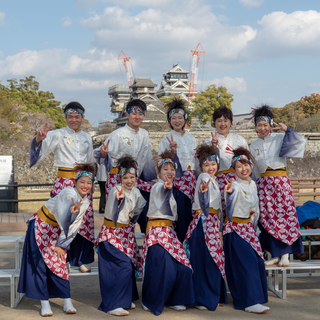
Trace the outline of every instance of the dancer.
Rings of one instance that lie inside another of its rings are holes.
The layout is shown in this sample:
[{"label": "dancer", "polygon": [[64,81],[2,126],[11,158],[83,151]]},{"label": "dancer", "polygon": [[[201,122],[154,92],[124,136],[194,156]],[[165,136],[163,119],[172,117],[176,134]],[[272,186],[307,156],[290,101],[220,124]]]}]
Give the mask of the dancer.
[{"label": "dancer", "polygon": [[227,298],[225,282],[225,265],[223,247],[222,231],[220,231],[220,225],[222,230],[223,217],[221,209],[221,200],[219,187],[217,183],[215,174],[219,166],[219,160],[216,148],[205,143],[197,147],[197,157],[199,160],[202,173],[198,176],[195,195],[195,201],[193,204],[193,209],[196,213],[194,218],[189,227],[186,235],[186,239],[183,244],[191,263],[193,270],[193,283],[196,303],[196,307],[201,310],[215,310],[219,303],[227,303]]},{"label": "dancer", "polygon": [[73,314],[77,312],[72,303],[70,295],[70,286],[68,272],[66,265],[67,252],[72,242],[75,238],[81,225],[85,213],[89,205],[89,201],[87,195],[91,190],[94,177],[94,167],[90,164],[82,164],[75,167],[76,174],[74,187],[65,187],[56,197],[49,199],[41,209],[29,219],[25,240],[18,287],[18,292],[23,293],[29,298],[41,300],[41,316],[51,316],[53,313],[50,306],[49,298],[64,298],[64,303],[63,310],[69,314]]},{"label": "dancer", "polygon": [[135,230],[135,223],[146,203],[140,192],[136,187],[137,162],[130,155],[119,158],[116,164],[119,171],[119,184],[114,186],[109,193],[106,204],[104,223],[102,227],[97,241],[99,262],[99,277],[102,302],[98,309],[118,317],[130,314],[126,309],[135,308],[133,301],[139,299],[138,294],[135,277],[135,271],[142,271],[141,258],[134,234]]},{"label": "dancer", "polygon": [[171,151],[167,150],[160,155],[160,157],[157,168],[158,170],[159,180],[152,188],[150,198],[150,203],[148,213],[147,233],[143,245],[142,261],[144,268],[144,274],[142,290],[142,302],[144,310],[149,310],[156,315],[160,315],[165,305],[175,310],[182,311],[186,309],[186,305],[194,303],[194,297],[192,279],[192,269],[188,258],[184,250],[182,245],[173,229],[173,223],[177,218],[177,204],[172,194],[173,181],[176,175],[176,168],[175,163],[177,163],[178,171],[182,172],[178,158],[173,155]]},{"label": "dancer", "polygon": [[257,190],[255,182],[250,177],[253,158],[247,149],[241,147],[234,150],[234,156],[232,160],[232,166],[237,176],[237,180],[231,179],[231,182],[226,181],[225,192],[225,196],[227,216],[223,227],[226,274],[229,288],[235,309],[243,309],[247,312],[254,313],[265,313],[271,309],[261,304],[268,302],[266,273],[264,265],[262,250],[257,236],[255,232],[259,215],[259,202],[257,194]]},{"label": "dancer", "polygon": [[185,131],[185,126],[187,122],[186,101],[181,98],[174,98],[171,102],[166,105],[167,111],[167,120],[172,130],[170,132],[167,136],[162,139],[159,149],[159,155],[167,149],[171,149],[178,156],[184,175],[180,178],[174,180],[172,192],[177,204],[178,219],[175,228],[179,241],[183,242],[189,225],[192,220],[192,204],[194,195],[196,179],[195,170],[199,171],[198,162],[195,157],[196,140],[194,136]]},{"label": "dancer", "polygon": [[[291,128],[282,123],[277,124],[273,122],[274,115],[270,106],[264,105],[252,111],[258,136],[258,139],[253,142],[250,147],[251,152],[255,159],[256,166],[254,171],[258,190],[260,210],[259,228],[261,229],[260,240],[262,249],[267,251],[271,254],[272,258],[264,263],[268,266],[275,264],[285,267],[289,266],[289,253],[304,253],[301,238],[299,224],[290,181],[287,175],[286,165],[287,167],[286,157],[303,158],[306,141],[303,137],[294,132]],[[285,134],[272,134],[272,129],[285,131]],[[273,124],[277,127],[272,128]]]}]

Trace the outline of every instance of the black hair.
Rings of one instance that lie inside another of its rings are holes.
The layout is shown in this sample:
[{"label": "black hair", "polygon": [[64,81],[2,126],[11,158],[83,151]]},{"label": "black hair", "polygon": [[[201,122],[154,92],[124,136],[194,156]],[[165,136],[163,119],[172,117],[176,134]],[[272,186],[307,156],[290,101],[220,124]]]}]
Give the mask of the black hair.
[{"label": "black hair", "polygon": [[233,115],[232,110],[226,107],[220,107],[216,109],[215,110],[213,114],[213,123],[214,125],[215,121],[223,116],[231,121],[231,125],[233,122]]},{"label": "black hair", "polygon": [[[159,155],[159,159],[171,159],[173,162],[175,158],[176,157],[174,153],[171,150],[167,149],[165,150]],[[174,168],[175,171],[176,169],[175,165],[171,163],[171,164]],[[158,169],[158,171],[160,171],[162,166],[161,165]]]},{"label": "black hair", "polygon": [[80,164],[76,165],[76,167],[72,170],[76,172],[79,171],[86,171],[91,172],[94,177],[96,173],[96,169],[95,166],[90,163],[83,163],[85,164]]},{"label": "black hair", "polygon": [[63,112],[67,112],[65,111],[70,108],[75,109],[79,109],[83,111],[84,114],[85,110],[83,106],[78,102],[71,102],[67,104],[64,109]]},{"label": "black hair", "polygon": [[200,165],[210,156],[215,155],[217,155],[218,151],[217,148],[212,145],[212,144],[203,143],[199,145],[198,145],[196,149],[196,157],[199,159]]},{"label": "black hair", "polygon": [[[241,155],[245,155],[251,162],[252,163],[254,163],[254,158],[250,152],[250,151],[243,147],[239,147],[239,148],[233,150],[234,156],[232,157],[236,157]],[[245,160],[239,160],[242,164],[247,163],[247,161]]]},{"label": "black hair", "polygon": [[123,156],[116,161],[116,167],[117,167],[119,171],[123,168],[127,169],[131,168],[135,168],[137,171],[138,166],[137,163],[132,156],[127,154]]},{"label": "black hair", "polygon": [[262,105],[252,110],[251,114],[254,119],[255,126],[256,124],[257,126],[257,118],[261,116],[267,116],[271,118],[272,120],[274,117],[274,115],[270,106],[265,104]]},{"label": "black hair", "polygon": [[[178,97],[174,97],[170,102],[165,105],[165,107],[167,110],[167,120],[172,130],[173,128],[170,123],[170,112],[174,109],[182,109],[187,115],[186,108],[186,100],[185,100],[182,98]],[[184,129],[185,125],[181,128]],[[185,119],[186,121],[188,120],[186,119]]]},{"label": "black hair", "polygon": [[126,106],[126,113],[131,107],[135,106],[139,107],[144,111],[146,111],[147,108],[145,102],[139,99],[134,99],[130,101],[129,101]]}]

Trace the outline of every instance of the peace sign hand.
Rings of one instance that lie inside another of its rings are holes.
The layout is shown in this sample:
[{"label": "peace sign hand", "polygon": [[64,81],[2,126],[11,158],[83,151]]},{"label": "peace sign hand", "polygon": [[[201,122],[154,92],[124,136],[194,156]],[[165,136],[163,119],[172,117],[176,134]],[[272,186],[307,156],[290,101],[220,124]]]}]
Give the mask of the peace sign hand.
[{"label": "peace sign hand", "polygon": [[164,189],[166,189],[171,190],[173,186],[173,183],[174,177],[170,179],[169,179],[167,175],[165,175],[166,181],[164,184]]},{"label": "peace sign hand", "polygon": [[47,127],[47,123],[46,122],[44,128],[38,131],[36,137],[36,145],[39,145],[40,142],[46,138],[48,132],[52,127],[51,125],[48,129]]},{"label": "peace sign hand", "polygon": [[226,178],[225,180],[226,184],[224,188],[224,191],[228,193],[232,193],[232,185],[234,180],[232,177],[230,184],[229,182]]},{"label": "peace sign hand", "polygon": [[78,204],[75,203],[75,202],[73,198],[72,197],[73,206],[71,206],[70,211],[72,214],[78,213],[80,210],[80,205],[82,201],[82,200],[81,198]]},{"label": "peace sign hand", "polygon": [[281,123],[278,124],[274,122],[273,124],[277,127],[272,128],[276,130],[281,130],[285,132],[287,131],[287,126],[285,124]]},{"label": "peace sign hand", "polygon": [[125,186],[121,185],[121,191],[117,186],[116,184],[115,186],[118,191],[116,194],[117,199],[120,200],[118,199],[123,199],[124,197],[124,187]]},{"label": "peace sign hand", "polygon": [[214,147],[218,147],[217,146],[219,143],[217,136],[217,130],[214,135],[212,131],[211,134],[212,138],[211,142]]},{"label": "peace sign hand", "polygon": [[107,141],[107,144],[104,143],[103,139],[101,139],[102,145],[100,148],[100,152],[103,159],[104,158],[108,155],[109,149],[108,151],[108,146],[110,142],[110,140]]},{"label": "peace sign hand", "polygon": [[200,184],[199,188],[199,192],[200,192],[204,193],[208,191],[209,187],[208,187],[210,182],[210,178],[207,183],[204,182],[202,178],[201,179],[202,184]]},{"label": "peace sign hand", "polygon": [[171,134],[171,141],[168,136],[167,139],[169,142],[169,146],[172,151],[172,152],[176,154],[177,145],[176,141],[175,143]]}]

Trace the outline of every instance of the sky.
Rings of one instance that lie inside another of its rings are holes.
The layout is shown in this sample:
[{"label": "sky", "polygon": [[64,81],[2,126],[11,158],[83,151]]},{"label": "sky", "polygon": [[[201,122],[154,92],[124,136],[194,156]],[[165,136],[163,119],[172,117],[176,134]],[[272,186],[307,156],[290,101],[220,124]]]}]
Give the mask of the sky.
[{"label": "sky", "polygon": [[185,70],[190,71],[191,53],[200,42],[205,52],[200,57],[197,90],[204,90],[209,85],[225,86],[234,98],[232,105],[234,114],[249,113],[254,106],[267,103],[274,107],[281,107],[312,93],[320,93],[320,1],[316,0],[163,0],[57,0],[53,1],[35,0],[0,1],[0,83],[7,86],[7,79],[21,79],[33,75],[40,84],[40,90],[52,92],[61,105],[73,101],[78,101],[86,108],[86,118],[96,127],[110,112],[110,99],[107,87],[117,84],[127,85],[125,70],[118,57],[122,49],[130,58],[134,76],[138,78],[150,78],[159,87],[163,74],[171,69],[178,62]]}]

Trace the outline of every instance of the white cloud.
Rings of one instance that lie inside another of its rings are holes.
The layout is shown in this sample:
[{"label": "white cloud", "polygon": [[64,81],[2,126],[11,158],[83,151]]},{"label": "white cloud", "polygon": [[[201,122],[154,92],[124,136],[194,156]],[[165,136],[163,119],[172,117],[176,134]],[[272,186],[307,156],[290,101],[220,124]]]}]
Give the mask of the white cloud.
[{"label": "white cloud", "polygon": [[71,26],[72,25],[72,21],[70,17],[64,17],[63,20],[63,26],[66,27]]},{"label": "white cloud", "polygon": [[4,23],[5,17],[5,13],[4,13],[0,11],[0,25]]},{"label": "white cloud", "polygon": [[239,2],[245,6],[252,7],[258,7],[262,5],[264,1],[265,0],[240,0]]},{"label": "white cloud", "polygon": [[3,55],[3,52],[1,50],[0,52],[0,57],[4,56]]},{"label": "white cloud", "polygon": [[[235,77],[237,78],[235,78],[227,77],[228,76],[221,78],[217,78],[207,81],[205,81],[201,84],[206,87],[209,85],[214,84],[219,87],[219,86],[223,86],[227,88],[228,92],[233,93],[231,94],[238,93],[245,93],[247,90],[247,84],[244,78]],[[201,89],[204,90],[206,89]]]}]

